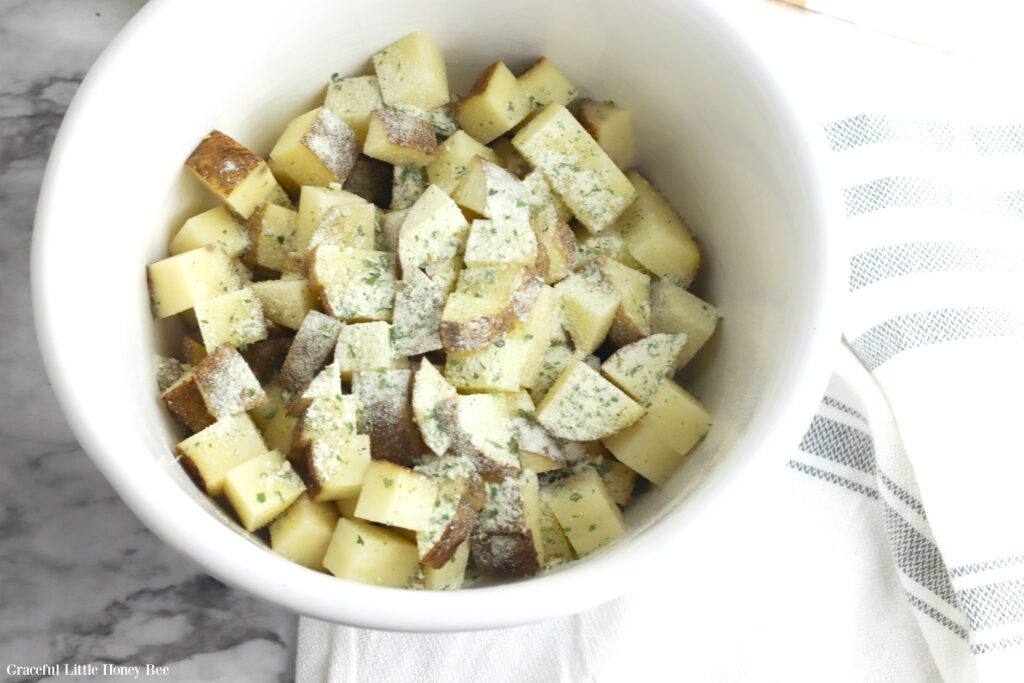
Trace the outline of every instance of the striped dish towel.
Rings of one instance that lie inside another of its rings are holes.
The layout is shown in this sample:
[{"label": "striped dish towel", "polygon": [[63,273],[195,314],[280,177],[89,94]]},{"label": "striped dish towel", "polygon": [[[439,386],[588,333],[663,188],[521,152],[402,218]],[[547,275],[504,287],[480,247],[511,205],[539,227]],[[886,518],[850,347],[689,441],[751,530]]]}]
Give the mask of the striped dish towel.
[{"label": "striped dish towel", "polygon": [[842,351],[828,390],[799,447],[771,479],[737,498],[736,511],[688,547],[673,549],[678,566],[687,568],[685,582],[637,586],[625,597],[583,614],[531,626],[482,633],[414,634],[374,632],[301,619],[297,667],[298,681],[640,681],[1024,681],[1024,447],[1019,432],[1024,382],[1024,125],[968,125],[864,113],[824,125],[837,176],[843,185],[846,219],[841,225],[850,253],[849,301]]}]

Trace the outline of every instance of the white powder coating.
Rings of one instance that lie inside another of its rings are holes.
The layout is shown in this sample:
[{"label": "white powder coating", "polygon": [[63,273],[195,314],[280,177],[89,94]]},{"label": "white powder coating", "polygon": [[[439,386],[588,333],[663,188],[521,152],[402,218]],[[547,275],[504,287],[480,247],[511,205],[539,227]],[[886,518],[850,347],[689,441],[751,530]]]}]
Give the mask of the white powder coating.
[{"label": "white powder coating", "polygon": [[531,397],[535,403],[540,401],[565,369],[575,358],[573,352],[566,343],[559,341],[552,341],[544,355],[539,373],[530,389]]},{"label": "white powder coating", "polygon": [[534,169],[520,181],[520,185],[526,195],[530,210],[531,217],[536,218],[539,214],[548,212],[552,218],[557,218],[567,222],[572,216],[572,212],[559,197],[554,194],[551,187],[540,170]]},{"label": "white powder coating", "polygon": [[315,155],[329,172],[341,183],[345,180],[355,163],[360,151],[360,144],[356,135],[344,120],[328,108],[322,107],[316,117],[309,130],[301,139],[301,143]]},{"label": "white powder coating", "polygon": [[477,531],[477,535],[513,533],[525,533],[527,530],[525,518],[525,481],[521,478],[507,478],[499,482],[489,482],[485,484],[486,501],[481,514]]},{"label": "white powder coating", "polygon": [[564,441],[553,436],[541,425],[536,422],[520,417],[514,417],[509,420],[511,429],[520,451],[524,451],[541,455],[550,460],[557,462],[566,463],[566,458],[564,447]]},{"label": "white powder coating", "polygon": [[396,295],[393,316],[393,326],[391,332],[394,353],[399,356],[412,356],[443,348],[439,330],[445,302],[445,294],[441,287],[419,269],[404,270],[405,279]]},{"label": "white powder coating", "polygon": [[356,396],[339,394],[335,396],[315,399],[308,406],[296,431],[296,441],[300,448],[318,440],[338,441],[353,438],[360,430],[360,416],[364,407],[362,402]]},{"label": "white powder coating", "polygon": [[512,293],[512,313],[521,321],[525,320],[528,316],[540,293],[543,286],[543,281],[531,270],[526,270],[523,274],[521,281]]},{"label": "white powder coating", "polygon": [[304,319],[292,342],[281,369],[279,380],[284,390],[292,394],[299,394],[313,379],[316,374],[323,366],[334,349],[342,324],[337,320],[318,311],[310,310]]},{"label": "white powder coating", "polygon": [[267,400],[267,396],[256,377],[244,359],[234,346],[228,342],[218,347],[199,363],[194,370],[193,375],[208,411],[218,420],[232,416],[258,406]]},{"label": "white powder coating", "polygon": [[432,124],[428,121],[411,116],[394,109],[384,108],[375,110],[374,114],[382,122],[389,143],[405,148],[419,150],[427,154],[436,155],[437,151],[436,133]]},{"label": "white powder coating", "polygon": [[156,367],[156,377],[158,389],[161,394],[169,388],[184,375],[185,369],[177,359],[166,357],[159,355],[155,355],[154,359]]},{"label": "white powder coating", "polygon": [[392,326],[386,322],[376,321],[374,322],[350,324],[344,326],[339,334],[333,362],[345,373],[390,367],[395,357],[391,344]]},{"label": "white powder coating", "polygon": [[393,172],[391,210],[397,210],[406,209],[412,207],[429,185],[425,168],[421,167],[394,165]]},{"label": "white powder coating", "polygon": [[438,413],[438,408],[441,402],[456,396],[456,391],[443,377],[425,357],[413,378],[412,397],[413,416],[425,444],[437,455],[442,456],[451,448],[452,440]]},{"label": "white powder coating", "polygon": [[408,104],[392,105],[391,109],[398,112],[429,123],[433,127],[436,134],[442,137],[449,137],[455,134],[460,128],[454,116],[451,106],[447,105],[433,109],[428,109]]},{"label": "white powder coating", "polygon": [[422,455],[423,446],[413,420],[410,396],[411,371],[407,369],[353,372],[352,391],[365,405],[361,417],[366,431],[370,435],[374,458],[388,460],[402,465],[411,466],[414,460]]},{"label": "white powder coating", "polygon": [[446,454],[414,468],[419,472],[441,481],[455,481],[477,476],[476,469],[468,458],[450,453]]},{"label": "white powder coating", "polygon": [[469,267],[503,264],[517,264],[531,266],[535,264],[538,252],[536,236],[529,222],[517,223],[509,221],[483,220],[477,219],[471,224],[465,254],[465,262]]},{"label": "white powder coating", "polygon": [[614,434],[633,423],[646,413],[642,407],[585,363],[577,361],[568,366],[538,407],[537,420],[551,433],[560,438],[580,441],[593,440]]},{"label": "white powder coating", "polygon": [[326,244],[316,247],[312,252],[312,261],[310,269],[310,279],[320,291],[322,303],[333,316],[345,320],[386,320],[392,317],[396,289],[394,256],[390,253],[363,249],[345,248]]},{"label": "white powder coating", "polygon": [[421,268],[448,293],[452,289],[461,263],[460,256],[464,251],[469,229],[469,225],[456,203],[436,185],[430,185],[410,209],[399,231],[398,256],[403,273],[415,268]]},{"label": "white powder coating", "polygon": [[475,394],[455,396],[454,424],[446,423],[452,438],[452,449],[454,453],[468,457],[483,476],[509,476],[520,472],[519,458],[512,448],[512,436],[504,402],[491,394]]},{"label": "white powder coating", "polygon": [[332,398],[340,395],[342,391],[340,371],[337,363],[331,363],[321,370],[314,378],[305,389],[300,397],[303,399],[312,400],[318,398]]},{"label": "white powder coating", "polygon": [[655,334],[618,349],[600,368],[604,375],[639,402],[646,403],[657,391],[669,374],[674,370],[677,356],[687,340],[687,334]]}]

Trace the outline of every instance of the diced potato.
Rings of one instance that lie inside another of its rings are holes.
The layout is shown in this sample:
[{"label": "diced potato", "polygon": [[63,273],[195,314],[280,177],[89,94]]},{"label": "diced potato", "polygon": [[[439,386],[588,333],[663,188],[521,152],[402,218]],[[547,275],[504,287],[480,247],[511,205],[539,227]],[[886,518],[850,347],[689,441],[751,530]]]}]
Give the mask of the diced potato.
[{"label": "diced potato", "polygon": [[469,228],[467,221],[453,200],[438,187],[429,186],[407,214],[399,232],[398,253],[403,272],[419,267],[448,293],[454,285],[462,264],[460,254],[464,250]]},{"label": "diced potato", "polygon": [[426,529],[438,494],[438,485],[429,477],[389,461],[375,460],[368,467],[354,516],[373,522],[415,530]]},{"label": "diced potato", "polygon": [[508,131],[525,118],[530,111],[528,96],[515,77],[503,62],[498,61],[489,66],[477,79],[469,93],[457,106],[455,115],[458,122],[466,132],[481,143],[486,144]]},{"label": "diced potato", "polygon": [[606,256],[615,260],[630,268],[640,270],[644,267],[632,257],[628,249],[625,237],[622,231],[617,225],[595,235],[580,227],[574,231],[578,262],[583,263],[594,260],[600,256]]},{"label": "diced potato", "polygon": [[208,245],[163,259],[147,266],[152,309],[156,318],[164,318],[193,308],[195,304],[225,293],[236,290],[241,286],[232,269],[231,262],[224,250],[217,246]]},{"label": "diced potato", "polygon": [[577,273],[572,273],[567,278],[556,284],[554,288],[561,300],[565,326],[572,338],[577,355],[582,356],[588,355],[598,348],[610,329],[620,306],[620,297],[609,285]]},{"label": "diced potato", "polygon": [[[582,464],[593,467],[601,477],[614,501],[618,506],[623,507],[630,501],[636,480],[636,472],[626,465],[603,455],[599,455]],[[606,451],[602,444],[601,449]],[[623,432],[628,432],[632,427]]]},{"label": "diced potato", "polygon": [[444,371],[446,379],[459,389],[466,391],[485,391],[510,392],[517,391],[521,384],[521,379],[524,374],[521,344],[509,340],[511,335],[521,323],[519,323],[513,330],[482,348],[469,351],[451,351],[447,353]]},{"label": "diced potato", "polygon": [[374,55],[372,59],[383,101],[390,106],[409,105],[431,110],[449,103],[449,92],[444,58],[441,52],[425,33],[417,31],[389,45]]},{"label": "diced potato", "polygon": [[206,355],[205,346],[200,342],[186,335],[182,341],[182,352],[185,363],[193,366],[199,363]]},{"label": "diced potato", "polygon": [[339,334],[334,356],[334,364],[338,366],[344,380],[351,381],[353,372],[392,367],[393,363],[396,359],[391,342],[392,325],[382,321],[344,325]]},{"label": "diced potato", "polygon": [[632,113],[628,110],[617,106],[611,102],[601,102],[588,100],[583,102],[580,108],[580,122],[619,168],[624,169],[632,167],[636,162],[636,152]]},{"label": "diced potato", "polygon": [[230,258],[235,258],[249,246],[248,238],[237,220],[225,206],[219,206],[203,212],[188,219],[171,240],[168,247],[168,253],[172,256],[210,244],[220,246]]},{"label": "diced potato", "polygon": [[554,208],[546,207],[531,215],[531,223],[539,244],[546,254],[548,259],[548,266],[544,281],[548,284],[556,283],[564,279],[577,264],[577,239],[566,221],[559,217]]},{"label": "diced potato", "polygon": [[309,384],[324,365],[335,347],[342,324],[337,320],[316,310],[310,310],[297,331],[281,369],[279,380],[284,390],[292,394],[298,394]]},{"label": "diced potato", "polygon": [[433,281],[418,268],[403,271],[404,278],[396,294],[393,322],[390,332],[393,351],[399,358],[418,355],[444,347],[439,332],[445,300],[445,293],[441,286]]},{"label": "diced potato", "polygon": [[576,555],[560,524],[548,505],[542,498],[540,504],[540,528],[545,561],[544,568],[550,568],[574,559]]},{"label": "diced potato", "polygon": [[358,497],[348,499],[341,499],[334,502],[339,514],[349,519],[354,518],[354,511],[358,501]]},{"label": "diced potato", "polygon": [[271,547],[275,552],[303,566],[318,571],[324,570],[322,561],[338,520],[338,514],[333,504],[312,502],[304,493],[286,510],[273,520],[269,527]]},{"label": "diced potato", "polygon": [[156,370],[155,374],[158,390],[161,394],[169,388],[182,377],[189,368],[184,366],[178,359],[154,354],[154,362]]},{"label": "diced potato", "polygon": [[281,272],[281,280],[300,279],[308,279],[308,260],[305,253],[293,251],[288,254]]},{"label": "diced potato", "polygon": [[393,531],[381,528],[360,520],[343,518],[338,521],[323,559],[323,567],[338,577],[362,583],[399,588],[413,584],[418,572],[418,552],[415,544]]},{"label": "diced potato", "polygon": [[544,551],[537,477],[534,472],[525,469],[520,476],[507,478],[500,482],[486,484],[487,497],[480,519],[478,530],[470,539],[472,558],[477,569],[484,573],[496,575],[520,575],[538,571],[544,564]]},{"label": "diced potato", "polygon": [[471,225],[464,260],[468,268],[509,264],[535,267],[538,259],[538,242],[528,220],[522,223],[479,219],[473,221]]},{"label": "diced potato", "polygon": [[441,423],[438,413],[438,407],[444,400],[456,397],[456,391],[427,359],[423,358],[413,378],[412,399],[412,408],[415,421],[425,444],[436,454],[440,456],[445,454],[451,446],[451,437]]},{"label": "diced potato", "polygon": [[224,201],[232,210],[246,219],[259,204],[283,194],[266,162],[233,139],[219,131],[214,130],[202,140],[185,162],[185,166],[201,181],[204,186]]},{"label": "diced potato", "polygon": [[380,250],[395,252],[399,252],[399,237],[402,226],[411,209],[407,208],[405,209],[395,210],[384,213],[379,220],[379,230],[378,235],[380,244],[378,246]]},{"label": "diced potato", "polygon": [[371,112],[381,108],[383,104],[376,76],[360,76],[343,78],[336,74],[332,74],[327,89],[324,106],[342,119],[353,131],[361,144],[365,141]]},{"label": "diced potato", "polygon": [[203,341],[208,353],[224,343],[229,343],[236,347],[243,347],[268,337],[261,300],[249,286],[242,289],[215,297],[196,304],[195,311]]},{"label": "diced potato", "polygon": [[624,531],[624,525],[620,511],[599,474],[593,468],[586,468],[545,488],[544,499],[557,519],[577,555],[586,555],[618,538]]},{"label": "diced potato", "polygon": [[353,372],[352,391],[364,403],[361,415],[366,430],[369,434],[374,458],[388,460],[409,467],[424,453],[424,446],[414,423],[411,402],[411,371],[407,369],[395,369]]},{"label": "diced potato", "polygon": [[265,383],[277,375],[285,359],[291,343],[291,336],[275,336],[283,332],[283,328],[273,325],[268,325],[268,332],[271,336],[264,340],[253,343],[240,349],[241,355],[261,384]]},{"label": "diced potato", "polygon": [[[391,210],[396,211],[412,207],[426,189],[429,183],[427,174],[429,167],[405,166],[397,165],[393,167],[391,201]],[[395,242],[397,246],[397,237]],[[398,250],[394,248],[389,250]],[[436,161],[431,163],[432,166]]]},{"label": "diced potato", "polygon": [[716,308],[687,291],[666,280],[659,280],[652,286],[652,328],[654,332],[675,333],[685,335],[686,340],[676,358],[676,369],[686,365],[713,334],[720,316]]},{"label": "diced potato", "polygon": [[460,130],[456,132],[439,147],[437,159],[430,163],[425,169],[430,183],[435,184],[446,193],[451,194],[459,183],[468,173],[470,163],[475,156],[480,156],[494,163],[499,163],[498,155],[491,149],[477,141],[464,131]]},{"label": "diced potato", "polygon": [[533,166],[541,171],[553,190],[557,191],[579,221],[592,232],[597,233],[611,226],[636,199],[636,191],[628,179],[572,115],[561,105],[552,103],[539,113],[514,136],[513,145]]},{"label": "diced potato", "polygon": [[541,366],[534,378],[526,385],[530,391],[531,399],[536,403],[542,400],[551,387],[561,375],[563,370],[572,362],[578,358],[565,342],[553,339],[545,350],[541,360]]},{"label": "diced potato", "polygon": [[580,441],[591,441],[619,432],[640,419],[645,413],[643,408],[624,393],[583,362],[575,361],[566,368],[538,406],[537,421],[556,437]]},{"label": "diced potato", "polygon": [[531,111],[537,111],[554,102],[564,106],[568,105],[576,96],[577,90],[570,80],[549,60],[545,57],[541,57],[526,71],[520,75],[517,79],[521,87],[528,97],[528,103]]},{"label": "diced potato", "polygon": [[433,569],[429,567],[424,567],[423,572],[426,588],[430,590],[456,590],[462,587],[470,553],[469,542],[462,542],[447,562],[440,569]]},{"label": "diced potato", "polygon": [[293,395],[288,411],[290,415],[297,416],[302,414],[316,399],[334,399],[341,396],[342,388],[341,377],[338,363],[334,362],[323,368],[299,394]]},{"label": "diced potato", "polygon": [[524,390],[520,390],[515,392],[506,392],[498,394],[498,398],[504,401],[509,417],[513,417],[532,418],[535,413],[535,406],[528,392]]},{"label": "diced potato", "polygon": [[452,193],[452,198],[461,206],[488,218],[521,224],[529,222],[530,211],[527,194],[520,181],[499,165],[481,156],[474,156],[470,161],[466,173]]},{"label": "diced potato", "polygon": [[309,288],[308,280],[304,278],[288,280],[268,280],[254,283],[249,287],[262,303],[263,313],[271,322],[295,330],[299,328],[309,311],[318,308],[319,301]]},{"label": "diced potato", "polygon": [[396,165],[409,166],[425,166],[436,159],[438,153],[436,135],[433,126],[428,122],[391,109],[378,109],[371,114],[367,136],[362,152],[370,157]]},{"label": "diced potato", "polygon": [[225,343],[211,351],[193,370],[193,377],[209,412],[219,420],[254,408],[263,404],[267,397],[258,380],[245,360],[230,343]]},{"label": "diced potato", "polygon": [[501,137],[492,142],[490,147],[485,148],[493,151],[497,157],[497,161],[494,159],[488,159],[497,163],[514,176],[521,179],[528,175],[532,170],[531,166],[513,146],[509,138]]},{"label": "diced potato", "polygon": [[416,537],[422,566],[435,569],[441,569],[476,527],[479,512],[484,502],[484,481],[477,475],[471,479],[439,479],[439,493],[426,528],[418,531]]},{"label": "diced potato", "polygon": [[623,390],[640,403],[646,403],[652,398],[662,383],[673,371],[678,353],[685,344],[687,338],[685,334],[655,334],[618,349],[601,367],[602,373]]},{"label": "diced potato", "polygon": [[469,459],[483,476],[497,478],[512,476],[518,473],[520,469],[518,458],[512,446],[513,439],[504,402],[491,394],[473,394],[450,397],[440,402],[437,408],[438,419],[451,440],[451,451],[455,454]]},{"label": "diced potato", "polygon": [[529,267],[518,265],[492,266],[465,269],[460,275],[455,290],[447,299],[440,327],[440,333],[446,349],[452,351],[466,351],[480,348],[497,339],[515,324],[516,319],[523,320],[528,316],[543,286],[540,280]]},{"label": "diced potato", "polygon": [[257,408],[250,409],[248,413],[264,438],[269,449],[278,451],[291,456],[295,432],[299,419],[293,416],[288,415],[288,403],[285,399],[279,382],[275,379],[266,384],[264,388],[267,395],[267,401]]},{"label": "diced potato", "polygon": [[391,253],[340,247],[324,244],[313,249],[310,267],[310,281],[325,310],[334,317],[348,321],[391,320],[396,289],[394,257]]},{"label": "diced potato", "polygon": [[650,277],[640,271],[632,269],[606,256],[600,256],[595,261],[605,282],[610,284],[619,298],[620,302],[608,334],[612,342],[618,346],[630,344],[651,334],[651,314]]},{"label": "diced potato", "polygon": [[333,243],[339,246],[348,246],[373,249],[375,245],[375,215],[373,206],[357,195],[334,186],[325,188],[321,187],[305,186],[301,189],[293,251],[304,252],[314,245],[314,237],[317,236],[317,242]]},{"label": "diced potato", "polygon": [[223,491],[225,475],[229,470],[266,452],[266,448],[259,432],[249,415],[241,413],[220,420],[177,444],[176,450],[184,467],[209,496],[219,496]]},{"label": "diced potato", "polygon": [[250,248],[244,257],[247,263],[275,271],[281,271],[289,253],[299,248],[297,232],[297,215],[295,211],[273,204],[265,202],[255,209],[247,221],[245,227]]},{"label": "diced potato", "polygon": [[310,482],[309,491],[312,500],[322,502],[355,497],[360,494],[371,460],[371,449],[369,437],[363,434],[347,435],[341,437],[335,436],[313,440],[306,449],[306,464]]},{"label": "diced potato", "polygon": [[533,417],[527,413],[527,417],[515,416],[510,419],[510,424],[517,449],[519,453],[521,466],[525,469],[530,469],[537,473],[545,472],[563,468],[568,465],[568,458],[561,441],[555,438],[541,425],[537,423]]},{"label": "diced potato", "polygon": [[662,486],[683,463],[683,457],[661,439],[654,430],[652,423],[643,419],[617,434],[605,438],[601,441],[615,456],[619,461],[657,485]]},{"label": "diced potato", "polygon": [[564,222],[568,222],[572,217],[572,213],[558,194],[551,187],[540,170],[532,170],[522,178],[521,184],[526,193],[532,216],[545,209],[551,209],[554,216]]},{"label": "diced potato", "polygon": [[342,183],[347,178],[359,155],[360,141],[346,122],[329,108],[320,107],[297,117],[287,124],[281,136],[268,156],[275,162],[275,171],[284,173],[292,184],[300,186],[310,185],[325,186],[331,183]]},{"label": "diced potato", "polygon": [[672,380],[665,380],[650,401],[648,419],[661,439],[680,454],[685,455],[705,436],[712,424],[712,417],[696,398]]},{"label": "diced potato", "polygon": [[385,162],[360,154],[354,164],[342,186],[344,190],[356,194],[377,207],[384,207],[390,204],[392,193],[393,166]]},{"label": "diced potato", "polygon": [[309,403],[294,431],[293,449],[304,449],[317,440],[339,441],[353,439],[360,430],[360,414],[363,409],[363,404],[358,398],[350,394],[340,394],[316,398]]},{"label": "diced potato", "polygon": [[651,272],[660,277],[671,279],[683,287],[689,286],[699,267],[701,258],[699,248],[690,231],[664,197],[659,194],[638,172],[630,170],[626,175],[637,191],[637,202],[620,217],[619,225],[624,229],[628,249],[635,259]]},{"label": "diced potato", "polygon": [[432,109],[427,109],[410,105],[396,105],[391,107],[396,111],[430,123],[438,137],[448,138],[460,129],[454,117],[451,107],[447,105]]},{"label": "diced potato", "polygon": [[197,432],[213,424],[216,420],[207,408],[202,396],[202,392],[195,380],[193,370],[189,369],[165,390],[161,394],[160,398],[177,421],[193,432]]}]

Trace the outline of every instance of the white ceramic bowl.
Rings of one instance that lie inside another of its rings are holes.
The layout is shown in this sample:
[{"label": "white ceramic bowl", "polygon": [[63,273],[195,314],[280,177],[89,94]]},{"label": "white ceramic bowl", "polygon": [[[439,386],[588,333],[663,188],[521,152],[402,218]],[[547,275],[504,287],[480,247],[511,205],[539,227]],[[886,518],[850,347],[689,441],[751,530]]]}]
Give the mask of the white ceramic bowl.
[{"label": "white ceramic bowl", "polygon": [[[39,339],[55,392],[80,443],[132,510],[159,537],[229,584],[303,614],[354,625],[411,631],[471,629],[519,624],[574,612],[618,596],[639,580],[657,580],[662,553],[696,541],[695,528],[713,529],[719,517],[743,506],[736,492],[763,468],[778,465],[797,442],[823,390],[838,329],[833,312],[838,279],[827,223],[829,210],[815,153],[793,108],[759,59],[704,2],[662,2],[513,0],[486,6],[476,0],[376,2],[152,0],[100,57],[74,99],[54,146],[38,208],[33,247],[33,292]],[[706,353],[697,390],[717,420],[714,429],[668,486],[641,499],[627,514],[629,533],[615,545],[561,572],[502,585],[448,593],[411,592],[361,585],[314,573],[274,555],[208,502],[173,459],[175,436],[156,398],[152,354],[166,342],[149,314],[144,265],[165,256],[168,238],[187,216],[214,203],[182,169],[183,160],[210,128],[219,128],[265,154],[289,118],[316,105],[329,74],[364,72],[374,51],[417,28],[425,30],[445,52],[453,88],[464,93],[482,67],[499,58],[517,70],[546,54],[590,95],[614,100],[634,111],[641,167],[683,215],[704,246],[704,294],[725,313],[717,340]],[[685,567],[675,566],[673,580],[685,580]]]}]

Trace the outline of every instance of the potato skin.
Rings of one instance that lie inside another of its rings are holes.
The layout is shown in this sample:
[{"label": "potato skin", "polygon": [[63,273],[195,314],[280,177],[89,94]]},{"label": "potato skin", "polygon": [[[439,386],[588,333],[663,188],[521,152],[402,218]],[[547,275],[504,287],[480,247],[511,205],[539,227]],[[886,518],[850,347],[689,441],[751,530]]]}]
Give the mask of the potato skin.
[{"label": "potato skin", "polygon": [[516,576],[532,573],[540,570],[531,530],[524,531],[491,533],[472,537],[470,549],[473,560],[477,568],[483,573],[502,576]]}]

